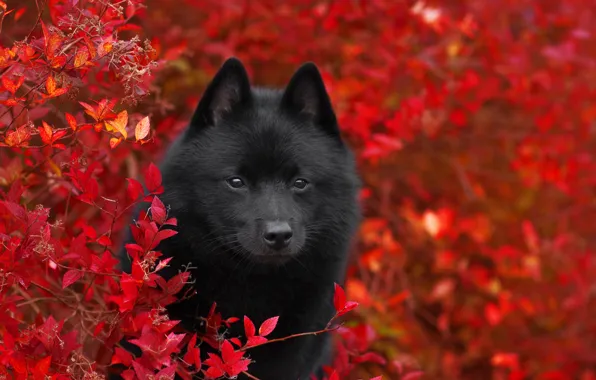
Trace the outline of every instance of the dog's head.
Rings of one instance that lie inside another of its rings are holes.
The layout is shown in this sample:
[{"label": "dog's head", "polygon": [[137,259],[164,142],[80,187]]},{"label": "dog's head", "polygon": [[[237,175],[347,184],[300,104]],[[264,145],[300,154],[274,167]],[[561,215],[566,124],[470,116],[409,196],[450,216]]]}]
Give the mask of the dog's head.
[{"label": "dog's head", "polygon": [[175,194],[175,206],[199,217],[211,226],[211,236],[206,238],[205,249],[224,247],[240,252],[259,262],[281,263],[305,250],[314,239],[331,232],[354,205],[357,183],[351,154],[342,141],[334,112],[320,74],[315,64],[306,63],[297,70],[283,91],[251,88],[245,68],[239,60],[232,58],[226,61],[207,88],[193,116],[189,127],[182,139],[171,148],[166,164],[174,174],[164,178],[166,189]]}]

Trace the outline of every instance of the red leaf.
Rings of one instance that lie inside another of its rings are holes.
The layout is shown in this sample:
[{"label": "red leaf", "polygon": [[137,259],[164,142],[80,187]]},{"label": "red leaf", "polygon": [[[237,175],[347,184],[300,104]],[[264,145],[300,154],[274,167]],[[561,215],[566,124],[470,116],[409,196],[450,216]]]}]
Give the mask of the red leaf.
[{"label": "red leaf", "polygon": [[144,253],[144,251],[143,247],[142,247],[137,244],[127,244],[126,243],[125,248],[129,256],[134,259],[138,259],[140,254]]},{"label": "red leaf", "polygon": [[354,309],[358,306],[357,302],[350,301],[346,302],[346,298],[345,293],[342,287],[335,282],[334,306],[336,310],[336,317],[343,315]]},{"label": "red leaf", "polygon": [[45,321],[43,325],[39,327],[36,335],[39,340],[43,344],[45,348],[49,350],[53,348],[55,337],[61,332],[63,322],[58,324],[51,314]]},{"label": "red leaf", "polygon": [[359,305],[358,302],[350,301],[348,301],[345,306],[343,310],[346,313],[354,309]]},{"label": "red leaf", "polygon": [[42,140],[44,144],[51,144],[52,142],[53,129],[44,121],[42,121],[42,126],[44,127],[38,127],[39,132]]},{"label": "red leaf", "polygon": [[84,39],[88,49],[90,55],[92,59],[95,59],[97,52],[94,45],[88,36],[84,35]]},{"label": "red leaf", "polygon": [[97,241],[100,245],[108,247],[109,245],[110,247],[112,243],[110,238],[106,235],[102,235]]},{"label": "red leaf", "polygon": [[268,341],[268,339],[264,337],[260,336],[251,336],[253,337],[249,337],[246,344],[246,347],[251,347],[260,345]]},{"label": "red leaf", "polygon": [[[160,353],[164,358],[169,356],[180,351],[179,345],[183,340],[186,335],[185,333],[181,334],[176,334],[172,332],[167,335],[165,342],[160,343]],[[164,364],[166,363],[164,360]]]},{"label": "red leaf", "polygon": [[110,121],[106,121],[106,128],[109,132],[113,129],[119,132],[123,137],[123,139],[128,139],[128,134],[126,128],[128,124],[128,111],[124,110],[117,114],[115,119]]},{"label": "red leaf", "polygon": [[70,113],[65,113],[65,117],[67,121],[68,124],[73,131],[76,131],[77,127],[77,122],[73,115],[69,114]]},{"label": "red leaf", "polygon": [[111,52],[113,48],[113,43],[110,41],[105,41],[98,46],[98,54],[101,58],[102,57]]},{"label": "red leaf", "polygon": [[215,379],[222,377],[225,375],[225,372],[221,369],[217,367],[209,367],[205,372],[205,374],[208,378]]},{"label": "red leaf", "polygon": [[81,278],[82,276],[82,272],[78,270],[74,269],[70,269],[72,270],[67,271],[64,275],[62,283],[62,288],[64,289],[71,285]]},{"label": "red leaf", "polygon": [[13,216],[18,219],[26,223],[28,219],[27,212],[21,205],[13,202],[5,201],[0,201],[0,205],[4,205]]},{"label": "red leaf", "polygon": [[334,304],[335,310],[338,312],[344,309],[344,308],[346,304],[346,298],[345,293],[342,287],[336,283],[335,282]]},{"label": "red leaf", "polygon": [[209,378],[216,378],[223,377],[225,374],[224,364],[222,360],[218,355],[214,354],[208,353],[208,359],[206,359],[204,363],[209,367],[205,373]]},{"label": "red leaf", "polygon": [[119,347],[115,347],[115,351],[112,357],[111,363],[112,365],[121,363],[122,364],[128,367],[132,365],[133,357],[133,355],[129,352]]},{"label": "red leaf", "polygon": [[229,318],[224,321],[225,323],[228,327],[232,324],[240,320],[238,319],[240,318],[233,317],[231,317]]},{"label": "red leaf", "polygon": [[49,75],[46,80],[46,90],[49,96],[50,95],[51,96],[56,90],[56,84],[55,80],[52,75]]},{"label": "red leaf", "polygon": [[128,182],[127,190],[127,194],[130,200],[133,201],[137,200],[140,196],[144,194],[144,191],[142,186],[141,183],[134,179],[130,178],[125,178]]},{"label": "red leaf", "polygon": [[[9,357],[9,361],[12,366],[17,373],[21,374],[26,375],[27,371],[27,365],[25,359],[25,358],[22,354],[20,355],[13,355]],[[22,377],[26,379],[26,376]]]},{"label": "red leaf", "polygon": [[27,146],[31,136],[30,132],[26,126],[21,126],[12,131],[6,134],[5,141],[6,144],[11,147],[18,147]]},{"label": "red leaf", "polygon": [[167,215],[166,209],[162,201],[156,196],[153,199],[151,206],[151,213],[152,219],[160,225],[164,224]]},{"label": "red leaf", "polygon": [[166,291],[170,294],[173,295],[179,292],[184,286],[187,282],[190,275],[190,273],[188,272],[183,272],[178,274],[169,280],[168,279]]},{"label": "red leaf", "polygon": [[270,334],[275,328],[277,324],[279,317],[280,316],[278,316],[267,319],[261,325],[259,329],[259,335],[264,336],[266,336]]},{"label": "red leaf", "polygon": [[187,351],[183,358],[185,362],[191,365],[194,365],[197,369],[201,368],[200,351],[196,344],[197,337],[195,333],[189,342],[187,347]]},{"label": "red leaf", "polygon": [[14,338],[9,332],[5,331],[3,337],[4,345],[6,349],[13,350],[15,347],[15,342]]},{"label": "red leaf", "polygon": [[172,218],[167,219],[167,220],[162,224],[167,225],[177,226],[177,219],[172,217]]},{"label": "red leaf", "polygon": [[148,189],[152,193],[157,192],[161,188],[162,182],[162,177],[159,168],[152,163],[150,163],[144,174],[145,183]]},{"label": "red leaf", "polygon": [[[238,360],[238,356],[229,340],[225,340],[222,344],[221,351],[221,356],[224,363],[229,362],[233,362]],[[242,357],[243,353],[239,351],[240,357]]]},{"label": "red leaf", "polygon": [[157,272],[165,268],[168,264],[173,258],[174,257],[170,257],[163,260],[160,260],[160,261],[156,267],[155,270],[155,272]]},{"label": "red leaf", "polygon": [[501,311],[498,306],[492,303],[490,303],[485,306],[485,311],[484,309],[485,316],[489,324],[492,326],[499,324],[502,318],[502,314]]},{"label": "red leaf", "polygon": [[163,230],[160,230],[155,236],[153,242],[150,249],[153,249],[162,241],[177,234],[178,232],[173,230],[167,229]]},{"label": "red leaf", "polygon": [[244,317],[244,322],[245,336],[249,339],[254,336],[255,336],[256,330],[254,323],[251,321],[249,317],[245,316]]},{"label": "red leaf", "polygon": [[242,359],[230,365],[229,364],[226,370],[226,371],[229,377],[234,377],[242,373],[243,372],[248,370],[248,366],[251,362],[251,360],[247,359]]},{"label": "red leaf", "polygon": [[93,336],[96,337],[100,334],[104,327],[106,323],[105,321],[100,321],[102,322],[98,323],[93,332]]},{"label": "red leaf", "polygon": [[159,371],[153,378],[156,379],[163,380],[167,379],[171,379],[173,380],[175,375],[177,365],[175,363]]},{"label": "red leaf", "polygon": [[138,290],[136,280],[129,275],[125,274],[121,279],[120,284],[123,294],[122,300],[119,304],[121,312],[131,310],[138,296]]},{"label": "red leaf", "polygon": [[351,360],[355,363],[373,362],[382,365],[384,365],[386,362],[385,358],[380,355],[380,354],[373,352],[368,352],[366,353],[355,357]]},{"label": "red leaf", "polygon": [[75,56],[74,65],[75,68],[78,68],[84,65],[88,62],[89,53],[87,49],[83,48],[78,51],[77,52]]},{"label": "red leaf", "polygon": [[138,379],[149,379],[154,377],[153,375],[153,371],[150,370],[146,368],[140,364],[136,361],[133,361],[132,364]]},{"label": "red leaf", "polygon": [[111,149],[115,149],[122,141],[122,138],[118,138],[112,137],[111,139],[110,137],[109,144]]},{"label": "red leaf", "polygon": [[225,372],[229,377],[233,377],[247,370],[251,360],[243,358],[244,352],[240,351],[235,351],[232,344],[228,340],[224,340],[221,349],[221,359],[218,355],[208,354],[209,358],[204,363],[212,368],[205,372],[211,377],[220,373],[220,378]]},{"label": "red leaf", "polygon": [[155,351],[158,349],[164,335],[159,333],[148,325],[143,325],[141,336],[137,339],[131,339],[129,342],[139,347],[144,351]]},{"label": "red leaf", "polygon": [[121,377],[125,380],[135,380],[136,378],[135,372],[132,370],[131,369],[127,369],[121,373]]},{"label": "red leaf", "polygon": [[33,372],[36,378],[39,378],[44,379],[45,377],[48,373],[50,366],[52,358],[52,356],[48,356],[38,361],[33,370]]},{"label": "red leaf", "polygon": [[99,117],[96,112],[94,107],[84,102],[80,101],[79,104],[81,104],[85,109],[85,113],[86,113],[90,116],[96,121],[100,120],[99,119]]},{"label": "red leaf", "polygon": [[0,101],[0,104],[2,104],[8,107],[13,107],[21,102],[25,100],[25,98],[17,98],[13,99],[8,99]]},{"label": "red leaf", "polygon": [[7,76],[2,76],[1,80],[4,87],[7,90],[14,96],[17,90],[20,88],[24,81],[24,76],[20,75],[16,81],[13,81],[9,80]]},{"label": "red leaf", "polygon": [[[67,134],[66,130],[58,130],[54,132],[53,131],[52,142],[53,143],[61,138]],[[54,147],[57,147],[58,145],[59,144],[54,144]]]},{"label": "red leaf", "polygon": [[[52,75],[49,75],[46,81],[46,90],[48,94],[47,96],[48,98],[52,98],[60,96],[68,92],[69,87],[60,88],[59,90],[56,86],[56,84],[55,80]],[[58,64],[59,67],[62,64]]]}]

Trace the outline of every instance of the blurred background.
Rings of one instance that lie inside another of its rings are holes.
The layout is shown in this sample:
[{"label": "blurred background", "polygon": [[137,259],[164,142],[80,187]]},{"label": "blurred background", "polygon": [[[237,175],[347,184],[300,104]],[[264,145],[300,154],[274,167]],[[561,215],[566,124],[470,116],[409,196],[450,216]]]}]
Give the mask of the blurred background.
[{"label": "blurred background", "polygon": [[[595,1],[519,1],[515,0],[437,1],[207,1],[166,1],[150,0],[142,27],[167,62],[169,72],[156,83],[161,98],[172,107],[165,115],[188,115],[208,80],[224,59],[233,54],[245,61],[256,84],[283,86],[297,65],[310,59],[320,66],[347,139],[358,153],[359,167],[367,188],[362,195],[365,213],[347,287],[349,297],[361,303],[357,318],[372,328],[366,343],[389,359],[386,370],[389,378],[396,375],[396,361],[422,370],[431,379],[594,379],[596,374],[595,225],[596,17]],[[366,364],[355,377],[378,373],[374,364]]]},{"label": "blurred background", "polygon": [[[284,86],[298,65],[313,60],[321,70],[347,140],[356,152],[365,187],[361,197],[366,215],[358,235],[346,288],[348,297],[361,305],[351,317],[354,344],[385,357],[358,365],[350,379],[382,374],[388,379],[400,378],[400,370],[421,370],[427,379],[596,379],[596,200],[596,2],[589,0],[447,0],[443,1],[359,0],[148,0],[133,21],[140,27],[122,31],[151,41],[160,68],[148,87],[152,94],[139,105],[152,119],[155,141],[142,147],[115,148],[102,184],[115,192],[123,183],[109,179],[138,175],[139,167],[159,158],[167,143],[183,129],[208,81],[227,57],[235,55],[245,63],[255,85]],[[10,32],[19,35],[18,24]]]}]

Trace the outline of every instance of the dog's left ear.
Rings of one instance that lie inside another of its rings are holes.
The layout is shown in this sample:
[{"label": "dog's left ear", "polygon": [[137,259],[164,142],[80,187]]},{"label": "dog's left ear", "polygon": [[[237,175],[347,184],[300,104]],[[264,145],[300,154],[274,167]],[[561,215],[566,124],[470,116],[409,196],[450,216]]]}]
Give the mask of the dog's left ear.
[{"label": "dog's left ear", "polygon": [[314,63],[309,62],[302,65],[294,74],[285,90],[281,103],[281,108],[287,111],[306,116],[327,133],[333,136],[339,137],[340,133],[335,114],[332,107],[331,102],[325,87],[323,80],[317,67]]},{"label": "dog's left ear", "polygon": [[252,97],[248,75],[244,66],[240,60],[234,57],[227,59],[207,87],[195,111],[190,124],[192,128],[197,129],[217,124],[220,119],[225,115],[241,107],[245,107],[249,105]]}]

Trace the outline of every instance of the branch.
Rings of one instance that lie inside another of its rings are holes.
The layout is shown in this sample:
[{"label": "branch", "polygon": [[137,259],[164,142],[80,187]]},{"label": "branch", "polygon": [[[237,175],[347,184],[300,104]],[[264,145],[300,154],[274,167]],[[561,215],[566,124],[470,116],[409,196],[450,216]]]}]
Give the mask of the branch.
[{"label": "branch", "polygon": [[268,340],[268,341],[258,345],[247,347],[246,346],[239,349],[238,351],[243,352],[249,349],[262,346],[267,344],[284,341],[294,338],[312,335],[316,336],[317,335],[337,330],[342,325],[337,325],[331,328],[327,327],[321,330],[310,332],[299,333],[280,338]]}]

